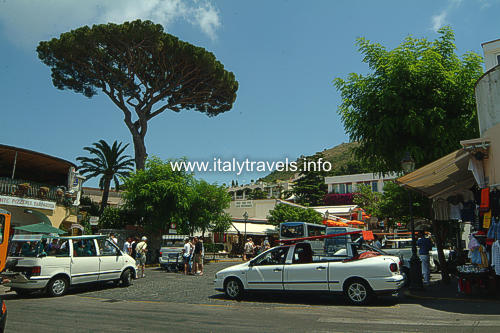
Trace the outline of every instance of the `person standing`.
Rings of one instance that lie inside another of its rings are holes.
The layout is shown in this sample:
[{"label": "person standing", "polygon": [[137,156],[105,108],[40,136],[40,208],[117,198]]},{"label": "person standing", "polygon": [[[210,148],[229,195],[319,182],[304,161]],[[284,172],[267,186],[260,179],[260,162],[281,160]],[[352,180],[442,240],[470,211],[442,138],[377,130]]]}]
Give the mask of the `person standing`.
[{"label": "person standing", "polygon": [[425,285],[428,285],[430,282],[430,257],[429,252],[432,248],[432,243],[430,239],[425,237],[425,232],[421,231],[419,235],[419,238],[417,242],[417,246],[419,247],[419,257],[421,261],[422,269],[422,273]]},{"label": "person standing", "polygon": [[373,246],[374,247],[378,249],[381,249],[382,245],[379,239],[378,240],[378,236],[374,235],[374,239]]},{"label": "person standing", "polygon": [[141,269],[141,277],[144,278],[145,276],[144,272],[145,268],[146,260],[146,254],[148,250],[147,247],[147,237],[143,236],[141,240],[142,241],[138,243],[136,247],[136,254],[139,268]]},{"label": "person standing", "polygon": [[123,252],[126,254],[131,255],[132,249],[132,239],[129,237],[128,237],[125,242],[123,248]]},{"label": "person standing", "polygon": [[263,251],[265,251],[271,248],[270,243],[268,237],[265,237],[265,239],[263,243],[263,247],[264,247]]},{"label": "person standing", "polygon": [[248,237],[247,242],[244,247],[244,261],[246,261],[252,259],[254,253],[255,247],[255,246],[251,238],[249,238]]},{"label": "person standing", "polygon": [[184,275],[188,275],[189,261],[191,250],[191,246],[189,240],[190,239],[186,237],[184,241],[185,241],[184,248],[183,246],[182,254],[184,266]]},{"label": "person standing", "polygon": [[193,268],[193,273],[202,275],[201,271],[202,267],[202,244],[198,237],[194,237],[194,243]]}]

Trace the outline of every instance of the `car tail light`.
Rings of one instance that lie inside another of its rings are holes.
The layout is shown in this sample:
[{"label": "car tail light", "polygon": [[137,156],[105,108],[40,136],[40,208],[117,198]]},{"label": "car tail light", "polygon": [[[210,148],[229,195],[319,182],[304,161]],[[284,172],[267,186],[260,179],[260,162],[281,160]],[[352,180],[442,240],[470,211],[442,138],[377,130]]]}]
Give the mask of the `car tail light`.
[{"label": "car tail light", "polygon": [[398,270],[398,265],[395,263],[391,263],[389,269],[390,267],[390,271],[393,272],[397,272]]},{"label": "car tail light", "polygon": [[164,255],[162,254],[164,253],[160,252],[160,256]]},{"label": "car tail light", "polygon": [[6,311],[6,306],[4,301],[2,299],[2,313],[3,315]]},{"label": "car tail light", "polygon": [[36,267],[32,267],[32,276],[40,275],[41,271],[41,266],[34,266]]}]

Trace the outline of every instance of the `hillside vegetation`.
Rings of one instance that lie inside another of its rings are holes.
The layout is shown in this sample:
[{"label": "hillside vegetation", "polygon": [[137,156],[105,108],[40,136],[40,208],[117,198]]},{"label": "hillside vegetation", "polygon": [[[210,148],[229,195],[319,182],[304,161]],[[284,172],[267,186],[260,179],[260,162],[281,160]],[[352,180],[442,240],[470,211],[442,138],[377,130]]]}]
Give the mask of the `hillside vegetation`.
[{"label": "hillside vegetation", "polygon": [[[332,165],[332,170],[327,174],[330,175],[354,174],[357,173],[370,172],[369,168],[360,165],[360,163],[355,159],[352,150],[359,144],[355,143],[344,143],[317,153],[322,153],[324,160],[329,161]],[[261,181],[271,183],[278,181],[286,181],[294,178],[298,174],[290,171],[282,171],[284,172],[273,171],[268,175],[260,179]],[[314,156],[315,154],[306,156],[306,158]]]}]

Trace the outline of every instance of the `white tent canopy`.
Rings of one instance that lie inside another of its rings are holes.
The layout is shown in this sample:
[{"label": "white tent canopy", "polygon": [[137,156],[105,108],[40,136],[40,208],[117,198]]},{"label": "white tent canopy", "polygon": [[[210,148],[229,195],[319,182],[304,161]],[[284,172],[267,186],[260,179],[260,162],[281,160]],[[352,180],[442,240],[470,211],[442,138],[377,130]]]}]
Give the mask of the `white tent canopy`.
[{"label": "white tent canopy", "polygon": [[[269,224],[246,223],[246,235],[266,235],[277,234],[278,232],[277,228],[273,225]],[[231,227],[225,232],[228,234],[238,234],[238,230],[240,234],[245,234],[245,223],[239,222],[232,222]]]}]

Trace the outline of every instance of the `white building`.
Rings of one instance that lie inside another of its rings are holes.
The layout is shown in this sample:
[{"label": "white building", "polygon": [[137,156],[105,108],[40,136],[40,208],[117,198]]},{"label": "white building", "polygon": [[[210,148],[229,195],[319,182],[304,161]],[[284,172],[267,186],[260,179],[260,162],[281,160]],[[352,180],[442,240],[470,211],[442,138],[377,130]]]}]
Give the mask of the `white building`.
[{"label": "white building", "polygon": [[371,187],[372,191],[377,192],[383,192],[384,182],[395,180],[397,178],[397,174],[393,172],[385,175],[381,175],[377,173],[369,173],[337,176],[325,177],[325,183],[328,187],[328,193],[332,193],[343,194],[356,192],[357,185],[362,184],[367,185]]},{"label": "white building", "polygon": [[486,71],[488,71],[496,66],[500,64],[500,39],[499,39],[487,42],[481,44],[483,49],[484,55],[484,59]]}]

